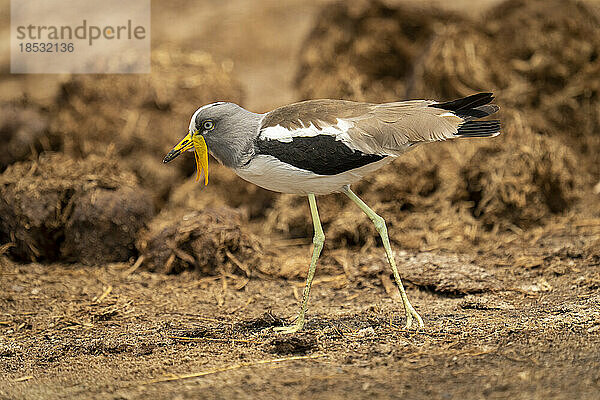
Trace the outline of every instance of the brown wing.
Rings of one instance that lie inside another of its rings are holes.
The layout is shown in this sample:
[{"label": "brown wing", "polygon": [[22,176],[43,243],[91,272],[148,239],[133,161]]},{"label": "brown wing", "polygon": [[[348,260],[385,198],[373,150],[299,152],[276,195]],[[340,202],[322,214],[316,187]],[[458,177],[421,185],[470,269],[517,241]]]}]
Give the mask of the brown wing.
[{"label": "brown wing", "polygon": [[398,155],[404,152],[415,143],[443,140],[454,137],[463,119],[443,109],[428,107],[435,102],[422,100],[379,104],[364,103],[340,100],[310,100],[285,106],[268,113],[263,121],[261,129],[278,126],[293,130],[313,125],[319,129],[325,126],[336,126],[347,134],[349,138],[348,145],[367,154]]},{"label": "brown wing", "polygon": [[312,123],[315,127],[320,128],[324,125],[332,126],[337,124],[337,118],[342,119],[358,117],[367,113],[373,105],[368,103],[364,103],[342,100],[320,99],[322,100],[309,100],[280,107],[268,113],[263,120],[261,129],[278,126],[278,125],[288,129],[297,129],[308,126]]},{"label": "brown wing", "polygon": [[404,152],[414,144],[438,141],[455,138],[460,125],[464,122],[464,119],[446,110],[430,107],[435,102],[422,100],[373,105],[368,113],[347,120],[353,125],[347,132],[352,142],[363,152],[382,154],[398,155]]}]

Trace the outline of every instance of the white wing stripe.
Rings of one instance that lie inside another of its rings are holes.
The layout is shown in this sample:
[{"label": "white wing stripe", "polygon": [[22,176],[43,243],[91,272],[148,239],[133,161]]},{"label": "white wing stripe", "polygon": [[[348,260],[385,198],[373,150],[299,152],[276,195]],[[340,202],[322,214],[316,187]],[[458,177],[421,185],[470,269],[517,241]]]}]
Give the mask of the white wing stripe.
[{"label": "white wing stripe", "polygon": [[299,122],[303,127],[298,129],[290,130],[279,125],[272,127],[264,128],[261,132],[259,139],[265,140],[277,140],[281,142],[291,142],[296,137],[314,137],[320,135],[327,135],[334,136],[337,140],[341,141],[353,150],[360,150],[355,146],[353,146],[351,139],[347,132],[353,127],[353,123],[341,119],[337,119],[337,125],[329,125],[319,121],[323,128],[318,128],[313,124],[306,126],[300,120]]}]

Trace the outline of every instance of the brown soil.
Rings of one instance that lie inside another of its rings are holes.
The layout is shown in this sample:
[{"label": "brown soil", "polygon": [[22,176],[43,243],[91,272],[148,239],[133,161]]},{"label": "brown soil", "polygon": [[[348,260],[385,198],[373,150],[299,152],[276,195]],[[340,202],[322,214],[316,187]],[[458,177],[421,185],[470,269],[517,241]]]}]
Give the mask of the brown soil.
[{"label": "brown soil", "polygon": [[151,221],[147,230],[141,233],[137,245],[144,264],[149,270],[165,273],[179,273],[186,269],[196,270],[203,275],[222,275],[237,270],[249,276],[261,258],[260,242],[251,234],[245,231],[235,210],[227,207],[216,209],[206,208],[200,212],[189,209],[175,209],[166,211]]},{"label": "brown soil", "polygon": [[457,15],[429,9],[425,12],[419,8],[391,6],[379,0],[373,1],[362,0],[349,2],[336,2],[324,7],[315,26],[306,40],[300,52],[300,65],[296,79],[302,98],[339,98],[363,101],[397,101],[398,95],[406,91],[406,79],[412,71],[412,66],[434,33],[436,24],[443,25],[451,20],[458,21],[462,19]]},{"label": "brown soil", "polygon": [[[262,0],[251,5],[244,0],[187,3],[182,1],[153,3],[153,36],[161,40],[153,52],[153,74],[125,76],[1,76],[0,138],[11,144],[1,156],[0,195],[0,398],[338,398],[429,398],[597,399],[600,395],[600,217],[598,154],[598,23],[589,2],[511,0],[487,11],[470,1],[456,0],[446,12],[438,2],[402,1],[343,2]],[[191,112],[204,103],[230,99],[255,110],[306,97],[341,97],[374,101],[397,100],[405,96],[449,98],[482,90],[495,90],[504,135],[490,140],[469,140],[422,146],[357,184],[353,190],[387,220],[394,253],[412,302],[426,322],[424,330],[404,330],[404,317],[377,232],[370,221],[341,194],[317,199],[327,239],[313,288],[305,332],[292,335],[275,334],[272,328],[291,322],[297,309],[310,256],[312,229],[307,201],[304,197],[274,194],[244,182],[211,158],[209,186],[193,181],[193,158],[188,154],[166,166],[160,159],[185,133]],[[297,91],[280,90],[297,67]],[[40,83],[57,82],[54,91]]]},{"label": "brown soil", "polygon": [[83,160],[74,160],[62,154],[45,153],[38,161],[12,164],[0,177],[0,243],[11,243],[8,254],[21,261],[55,261],[61,259],[80,262],[88,265],[127,260],[134,255],[134,242],[138,231],[154,213],[148,194],[138,187],[134,175],[120,171],[117,160],[91,156]]},{"label": "brown soil", "polygon": [[[598,371],[600,336],[600,271],[598,219],[594,221],[552,225],[530,241],[517,240],[490,254],[461,256],[437,251],[424,253],[398,252],[398,256],[411,298],[428,325],[420,332],[405,331],[400,306],[389,297],[394,290],[381,248],[360,253],[344,252],[326,253],[313,293],[306,331],[290,336],[275,335],[270,327],[282,325],[295,311],[302,282],[273,279],[249,279],[237,275],[204,277],[188,272],[174,276],[135,270],[128,264],[114,264],[91,270],[74,265],[19,265],[2,259],[0,366],[2,373],[2,395],[9,398],[144,398],[150,396],[166,398],[298,397],[395,398],[400,395],[410,398],[597,398],[600,389]],[[323,269],[338,269],[334,274],[323,275]],[[301,247],[307,259],[309,246]],[[335,257],[343,266],[331,263]],[[265,364],[280,359],[291,360]]]},{"label": "brown soil", "polygon": [[[566,212],[589,188],[590,176],[581,170],[577,155],[568,147],[558,139],[533,133],[527,125],[507,122],[504,130],[507,137],[500,143],[489,142],[478,148],[475,153],[461,168],[461,175],[456,194],[458,198],[472,202],[471,212],[487,228],[515,226],[526,228],[540,224],[549,216]],[[518,116],[514,115],[514,121],[518,121]]]}]

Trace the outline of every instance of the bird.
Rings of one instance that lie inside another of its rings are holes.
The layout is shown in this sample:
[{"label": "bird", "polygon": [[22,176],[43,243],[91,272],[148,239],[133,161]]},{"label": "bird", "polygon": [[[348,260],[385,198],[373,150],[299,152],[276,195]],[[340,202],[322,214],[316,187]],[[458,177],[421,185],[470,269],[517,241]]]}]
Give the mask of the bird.
[{"label": "bird", "polygon": [[351,190],[351,185],[409,151],[422,144],[461,138],[486,138],[500,135],[500,120],[479,120],[498,111],[500,107],[490,103],[494,100],[493,93],[477,93],[454,101],[414,100],[383,103],[373,103],[328,99],[308,100],[283,106],[266,113],[253,113],[232,102],[216,102],[199,107],[192,116],[187,135],[163,157],[166,164],[186,151],[194,151],[197,168],[196,181],[204,171],[204,184],[208,185],[208,153],[243,179],[268,190],[307,196],[314,229],[312,255],[298,315],[291,325],[273,328],[278,333],[296,333],[304,328],[311,286],[325,239],[317,207],[316,196],[342,192],[365,213],[378,231],[404,307],[407,328],[424,328],[423,320],[407,297],[392,251],[384,218],[376,213]]}]

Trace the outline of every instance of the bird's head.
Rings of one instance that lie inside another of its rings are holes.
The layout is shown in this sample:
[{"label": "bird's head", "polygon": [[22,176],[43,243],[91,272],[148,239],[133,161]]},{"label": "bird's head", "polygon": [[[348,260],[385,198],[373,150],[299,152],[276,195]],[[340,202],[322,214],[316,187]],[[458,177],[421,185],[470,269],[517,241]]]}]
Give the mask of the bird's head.
[{"label": "bird's head", "polygon": [[201,171],[204,171],[205,185],[208,185],[208,151],[224,165],[234,168],[244,164],[244,157],[249,157],[253,147],[252,143],[258,130],[260,115],[252,113],[233,103],[223,102],[217,102],[200,107],[193,115],[190,122],[188,133],[163,159],[163,163],[167,163],[179,156],[184,151],[194,151],[197,168],[197,176],[195,180],[199,180]]}]

